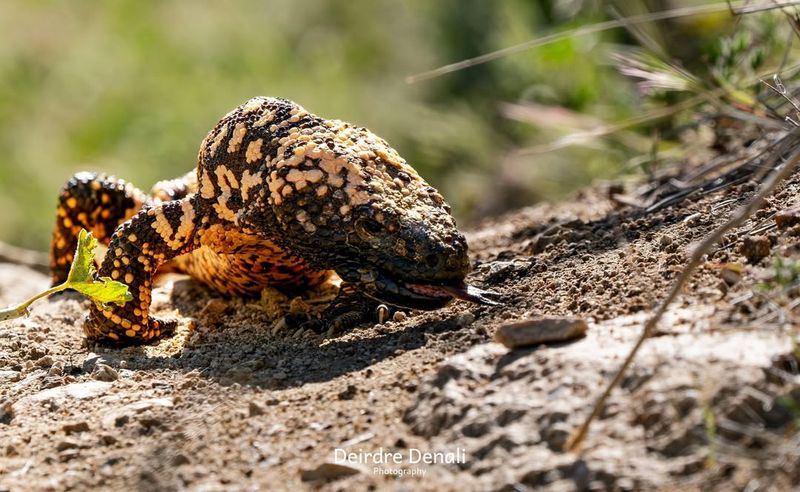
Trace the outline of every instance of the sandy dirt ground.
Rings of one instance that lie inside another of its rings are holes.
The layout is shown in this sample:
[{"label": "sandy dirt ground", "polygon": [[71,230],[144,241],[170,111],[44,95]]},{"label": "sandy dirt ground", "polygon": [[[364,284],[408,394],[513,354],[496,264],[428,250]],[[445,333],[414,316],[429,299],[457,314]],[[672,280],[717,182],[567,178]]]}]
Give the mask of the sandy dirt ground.
[{"label": "sandy dirt ground", "polygon": [[[570,432],[579,424],[641,330],[642,323],[685,263],[687,250],[752,195],[753,185],[742,184],[649,214],[609,199],[609,185],[599,185],[558,204],[535,206],[480,224],[467,233],[475,266],[470,282],[500,293],[505,306],[487,307],[457,301],[444,309],[326,337],[287,328],[280,314],[306,308],[314,299],[283,299],[271,292],[259,300],[226,299],[185,277],[167,276],[154,295],[154,313],[183,320],[176,335],[155,345],[120,349],[86,345],[79,325],[88,302],[70,293],[35,304],[28,318],[0,323],[0,490],[457,490],[717,489],[780,490],[800,481],[796,422],[800,421],[800,375],[793,342],[796,332],[788,323],[798,289],[772,282],[775,257],[796,261],[799,230],[794,226],[775,227],[774,214],[795,204],[800,181],[796,176],[760,211],[711,254],[652,338],[593,428],[579,456],[560,451]],[[514,350],[491,341],[500,324],[541,316],[574,316],[588,321],[588,336],[571,342]],[[18,265],[0,264],[0,304],[14,303],[49,285],[45,276]],[[399,463],[335,463],[337,451],[359,457],[378,450],[401,458]],[[427,451],[447,463],[414,463]]]}]

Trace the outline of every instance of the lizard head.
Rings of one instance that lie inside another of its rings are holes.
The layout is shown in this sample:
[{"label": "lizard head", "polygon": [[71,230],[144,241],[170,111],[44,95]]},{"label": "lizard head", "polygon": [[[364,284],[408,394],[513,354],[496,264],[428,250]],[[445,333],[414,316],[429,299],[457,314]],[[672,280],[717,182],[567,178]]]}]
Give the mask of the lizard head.
[{"label": "lizard head", "polygon": [[283,141],[282,159],[268,177],[268,200],[283,230],[282,243],[320,269],[332,269],[346,281],[377,300],[401,307],[420,309],[437,309],[456,297],[468,298],[464,279],[470,269],[466,240],[459,231],[442,196],[431,186],[384,141],[367,130],[341,122],[320,119],[302,139],[302,132]]}]

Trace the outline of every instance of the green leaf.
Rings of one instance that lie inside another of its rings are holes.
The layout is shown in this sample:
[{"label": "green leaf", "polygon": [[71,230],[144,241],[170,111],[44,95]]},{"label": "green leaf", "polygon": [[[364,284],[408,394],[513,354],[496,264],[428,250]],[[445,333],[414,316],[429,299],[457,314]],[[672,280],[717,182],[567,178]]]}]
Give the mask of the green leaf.
[{"label": "green leaf", "polygon": [[102,304],[107,304],[112,303],[120,305],[132,300],[132,296],[128,290],[128,286],[120,282],[111,279],[107,277],[103,277],[91,282],[84,282],[68,283],[68,288],[71,288],[85,295],[97,303]]},{"label": "green leaf", "polygon": [[78,237],[78,243],[71,267],[68,276],[66,284],[85,282],[92,282],[95,271],[94,262],[94,252],[98,243],[91,233],[82,228]]},{"label": "green leaf", "polygon": [[73,289],[85,295],[99,305],[114,304],[121,305],[132,300],[132,296],[129,292],[127,285],[104,276],[95,280],[94,251],[98,243],[91,233],[82,228],[79,233],[77,249],[66,281],[45,291],[40,293],[20,304],[0,309],[0,321],[8,320],[26,315],[28,307],[35,301],[41,298],[66,289]]},{"label": "green leaf", "polygon": [[85,295],[97,303],[103,305],[111,303],[121,305],[133,299],[126,285],[106,277],[95,279],[94,251],[98,243],[91,233],[83,229],[79,232],[77,248],[67,280],[64,284],[65,288],[71,288]]}]

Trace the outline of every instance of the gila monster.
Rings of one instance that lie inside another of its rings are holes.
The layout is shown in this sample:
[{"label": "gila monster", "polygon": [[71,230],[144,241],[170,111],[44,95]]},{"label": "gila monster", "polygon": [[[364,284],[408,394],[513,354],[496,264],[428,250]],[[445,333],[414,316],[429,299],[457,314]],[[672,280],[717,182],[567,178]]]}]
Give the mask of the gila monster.
[{"label": "gila monster", "polygon": [[176,321],[158,319],[149,315],[153,277],[160,268],[182,271],[223,294],[247,296],[257,295],[267,285],[292,292],[321,284],[334,272],[343,280],[342,293],[356,291],[372,301],[399,307],[429,310],[442,307],[456,296],[476,302],[492,303],[478,290],[463,283],[470,268],[466,240],[458,230],[445,200],[392,147],[367,129],[317,116],[295,103],[282,98],[256,97],[237,107],[221,119],[200,145],[197,169],[178,179],[159,182],[148,195],[123,180],[86,172],[73,175],[60,194],[50,253],[52,282],[65,281],[81,227],[109,246],[97,274],[125,283],[134,299],[121,306],[92,306],[83,326],[88,339],[125,345],[156,340],[173,329]]}]

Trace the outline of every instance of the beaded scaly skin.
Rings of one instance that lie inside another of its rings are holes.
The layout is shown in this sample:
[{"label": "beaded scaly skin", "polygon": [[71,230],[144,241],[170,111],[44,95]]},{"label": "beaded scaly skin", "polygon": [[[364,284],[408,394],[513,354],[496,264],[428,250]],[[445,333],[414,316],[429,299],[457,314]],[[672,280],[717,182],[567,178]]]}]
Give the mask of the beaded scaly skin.
[{"label": "beaded scaly skin", "polygon": [[227,114],[201,143],[197,169],[176,180],[159,182],[148,195],[121,180],[89,173],[78,173],[67,183],[60,196],[51,249],[51,270],[54,283],[65,280],[81,227],[90,230],[109,249],[97,273],[128,284],[134,301],[102,310],[93,304],[83,327],[88,339],[123,344],[153,341],[171,330],[176,324],[149,316],[153,275],[161,268],[183,271],[217,291],[231,295],[258,295],[266,285],[293,292],[321,284],[335,271],[350,288],[376,301],[407,308],[436,309],[453,299],[436,286],[462,285],[469,268],[466,240],[458,231],[445,201],[388,143],[367,130],[341,121],[322,118],[283,98],[255,97]]}]

